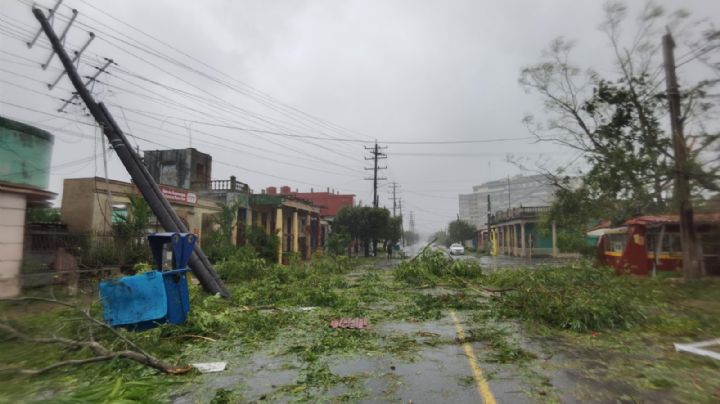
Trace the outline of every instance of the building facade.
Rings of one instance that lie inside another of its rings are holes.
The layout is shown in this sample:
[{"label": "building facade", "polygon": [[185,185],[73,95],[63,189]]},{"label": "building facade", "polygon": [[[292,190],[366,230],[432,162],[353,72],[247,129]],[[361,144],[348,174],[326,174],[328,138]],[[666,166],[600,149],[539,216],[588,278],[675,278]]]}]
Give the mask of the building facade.
[{"label": "building facade", "polygon": [[473,225],[478,229],[486,228],[488,215],[488,195],[490,199],[490,212],[524,206],[546,206],[550,204],[553,198],[554,188],[543,175],[535,175],[531,176],[518,176],[492,181],[473,187],[473,193],[459,195],[459,218]]},{"label": "building facade", "polygon": [[263,229],[269,234],[276,234],[280,240],[277,253],[277,263],[286,263],[289,254],[296,254],[302,259],[309,259],[312,253],[322,246],[321,239],[323,230],[320,215],[320,208],[315,206],[311,202],[289,195],[277,194],[271,186],[268,192],[251,195],[251,208],[246,211],[244,224]]},{"label": "building facade", "polygon": [[21,289],[20,273],[23,261],[24,241],[26,226],[26,208],[45,205],[57,195],[46,190],[49,181],[50,163],[54,138],[50,133],[25,124],[0,117],[0,298],[17,296]]},{"label": "building facade", "polygon": [[490,246],[489,250],[492,255],[505,255],[521,257],[532,257],[547,256],[558,257],[560,253],[557,244],[557,231],[555,222],[551,222],[549,231],[541,229],[540,224],[542,217],[549,212],[550,207],[517,207],[496,212],[490,216],[490,222],[489,231],[478,231],[481,246]]},{"label": "building facade", "polygon": [[158,184],[189,190],[200,190],[205,189],[211,180],[212,168],[212,157],[193,148],[185,149],[159,150],[144,151],[143,161],[149,172]]},{"label": "building facade", "polygon": [[[98,177],[65,179],[63,183],[63,193],[61,211],[62,219],[71,234],[98,236],[111,236],[113,232],[113,226],[120,221],[122,217],[127,217],[131,196],[141,196],[140,192],[134,184],[122,181],[108,180]],[[197,235],[201,244],[203,235],[212,230],[212,216],[221,211],[216,201],[189,190],[164,185],[160,185],[160,189],[189,231]],[[150,231],[163,231],[153,216]]]}]

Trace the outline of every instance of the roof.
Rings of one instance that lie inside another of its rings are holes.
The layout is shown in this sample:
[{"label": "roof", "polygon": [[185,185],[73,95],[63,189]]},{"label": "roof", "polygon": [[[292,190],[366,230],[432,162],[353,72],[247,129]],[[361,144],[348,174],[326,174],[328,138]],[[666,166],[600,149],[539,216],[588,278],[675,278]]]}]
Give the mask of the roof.
[{"label": "roof", "polygon": [[[679,224],[679,215],[649,215],[647,216],[641,216],[630,219],[625,222],[626,225],[643,225],[647,226],[667,224]],[[694,220],[696,224],[720,224],[720,213],[696,213],[694,216]]]},{"label": "roof", "polygon": [[616,228],[600,228],[590,231],[586,232],[586,236],[595,237],[599,237],[606,234],[625,234],[627,231],[627,227],[618,227]]},{"label": "roof", "polygon": [[17,131],[37,137],[45,140],[50,143],[54,143],[54,136],[47,131],[13,120],[0,116],[0,126],[8,129]]},{"label": "roof", "polygon": [[316,206],[320,207],[320,215],[324,217],[335,216],[342,207],[348,206],[352,206],[354,202],[354,194],[337,194],[325,192],[292,192],[288,195],[292,195],[296,197],[310,202]]},{"label": "roof", "polygon": [[5,193],[3,192],[21,194],[25,195],[29,202],[42,202],[50,200],[56,197],[57,194],[35,186],[11,183],[2,181],[0,181],[0,193]]}]

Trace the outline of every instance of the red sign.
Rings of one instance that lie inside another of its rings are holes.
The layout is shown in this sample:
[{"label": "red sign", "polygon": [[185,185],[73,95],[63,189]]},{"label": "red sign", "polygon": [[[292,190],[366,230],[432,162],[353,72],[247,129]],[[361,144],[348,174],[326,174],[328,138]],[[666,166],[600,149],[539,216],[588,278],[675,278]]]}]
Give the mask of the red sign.
[{"label": "red sign", "polygon": [[197,201],[197,195],[194,193],[181,190],[172,189],[160,186],[161,191],[168,201],[171,201],[184,203],[195,204]]}]

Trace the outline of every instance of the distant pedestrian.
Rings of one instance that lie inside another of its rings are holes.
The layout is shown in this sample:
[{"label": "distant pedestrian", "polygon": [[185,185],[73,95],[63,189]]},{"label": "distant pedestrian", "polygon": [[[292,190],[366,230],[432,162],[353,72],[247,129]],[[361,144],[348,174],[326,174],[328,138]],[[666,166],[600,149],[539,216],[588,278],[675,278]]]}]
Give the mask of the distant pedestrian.
[{"label": "distant pedestrian", "polygon": [[385,247],[387,254],[387,260],[390,260],[392,255],[392,248],[393,244],[389,241],[386,241]]}]

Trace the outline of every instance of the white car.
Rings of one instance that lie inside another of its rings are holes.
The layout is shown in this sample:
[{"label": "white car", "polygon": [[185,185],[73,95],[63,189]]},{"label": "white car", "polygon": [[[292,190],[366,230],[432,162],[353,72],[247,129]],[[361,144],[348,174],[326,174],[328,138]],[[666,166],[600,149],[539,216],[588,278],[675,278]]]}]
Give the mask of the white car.
[{"label": "white car", "polygon": [[455,243],[450,246],[449,251],[450,255],[464,255],[464,248],[460,243]]}]

